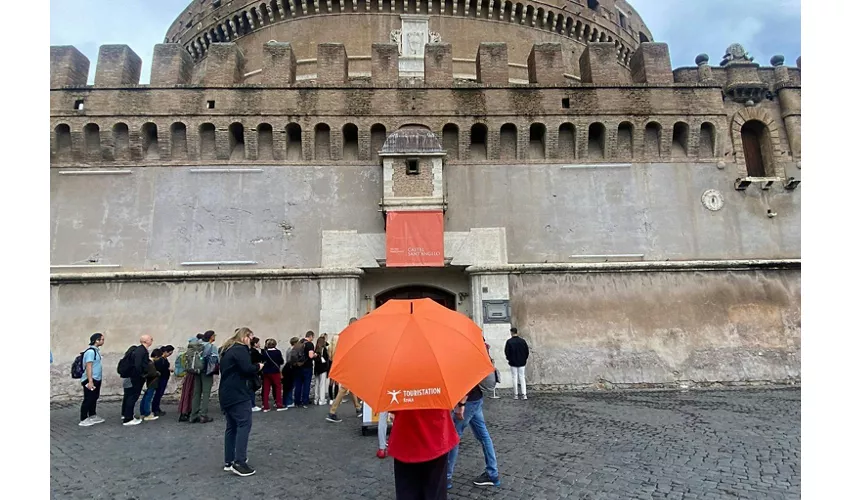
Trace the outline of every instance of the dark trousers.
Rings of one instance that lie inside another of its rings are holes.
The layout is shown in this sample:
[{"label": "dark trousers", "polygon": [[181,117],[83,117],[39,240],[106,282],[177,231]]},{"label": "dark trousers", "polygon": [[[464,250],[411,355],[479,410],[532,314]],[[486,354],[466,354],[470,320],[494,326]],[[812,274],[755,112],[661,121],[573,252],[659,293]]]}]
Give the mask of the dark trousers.
[{"label": "dark trousers", "polygon": [[448,453],[430,461],[419,463],[406,463],[394,459],[394,469],[396,496],[396,500],[444,500],[448,499],[447,492]]},{"label": "dark trousers", "polygon": [[307,366],[307,367],[296,368],[295,393],[295,405],[297,406],[301,405],[305,406],[309,404],[309,397],[311,380],[313,371],[312,367]]},{"label": "dark trousers", "polygon": [[83,401],[81,407],[81,413],[80,420],[82,421],[87,419],[87,418],[96,416],[96,404],[100,394],[100,390],[102,381],[92,379],[95,389],[90,391],[86,386],[88,382],[87,379],[83,379],[82,384],[84,395]]},{"label": "dark trousers", "polygon": [[154,415],[159,415],[161,412],[161,400],[165,392],[167,385],[169,379],[160,377],[159,383],[155,394],[153,398],[152,405],[152,410]]},{"label": "dark trousers", "polygon": [[295,371],[287,366],[284,369],[282,376],[282,383],[283,403],[285,407],[295,403],[293,394],[294,390],[294,385]]},{"label": "dark trousers", "polygon": [[223,409],[226,421],[225,440],[224,439],[225,464],[239,463],[245,465],[247,458],[247,449],[249,436],[252,425],[252,409],[251,402],[246,400],[242,402],[231,405]]},{"label": "dark trousers", "polygon": [[132,387],[124,389],[124,393],[122,407],[122,415],[125,423],[134,419],[134,414],[135,406],[138,401],[142,391],[144,383],[144,379],[141,377],[131,377]]}]

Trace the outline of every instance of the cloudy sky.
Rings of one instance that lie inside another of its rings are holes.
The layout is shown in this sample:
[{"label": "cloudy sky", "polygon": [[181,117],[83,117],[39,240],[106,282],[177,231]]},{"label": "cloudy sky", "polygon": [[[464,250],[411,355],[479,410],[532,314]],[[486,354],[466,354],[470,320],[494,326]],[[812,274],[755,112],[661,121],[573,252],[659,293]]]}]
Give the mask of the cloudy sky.
[{"label": "cloudy sky", "polygon": [[[655,40],[669,43],[673,67],[693,66],[695,56],[700,53],[708,53],[712,64],[719,64],[727,47],[734,42],[741,43],[760,64],[767,65],[774,54],[786,55],[786,64],[792,65],[801,52],[801,0],[630,0],[632,4],[641,15],[653,34]],[[50,6],[50,45],[74,45],[91,60],[90,80],[92,80],[99,46],[103,44],[127,44],[143,58],[142,83],[148,83],[153,46],[162,42],[168,26],[188,4],[188,0],[52,0]],[[564,0],[548,0],[554,5]]]}]

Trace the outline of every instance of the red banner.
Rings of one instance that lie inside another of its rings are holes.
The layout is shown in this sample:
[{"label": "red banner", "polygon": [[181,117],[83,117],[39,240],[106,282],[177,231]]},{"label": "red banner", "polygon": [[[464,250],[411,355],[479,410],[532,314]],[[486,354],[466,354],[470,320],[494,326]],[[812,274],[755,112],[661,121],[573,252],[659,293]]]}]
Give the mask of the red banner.
[{"label": "red banner", "polygon": [[443,213],[439,211],[399,212],[392,211],[387,213],[386,262],[386,267],[444,267],[444,226]]}]

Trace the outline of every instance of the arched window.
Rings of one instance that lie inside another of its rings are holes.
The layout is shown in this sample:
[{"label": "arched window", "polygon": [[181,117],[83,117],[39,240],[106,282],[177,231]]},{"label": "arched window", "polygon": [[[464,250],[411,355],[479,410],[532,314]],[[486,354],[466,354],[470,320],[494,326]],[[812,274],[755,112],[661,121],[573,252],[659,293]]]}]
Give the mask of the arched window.
[{"label": "arched window", "polygon": [[258,159],[263,160],[274,160],[273,127],[267,123],[258,124],[257,131]]},{"label": "arched window", "polygon": [[453,124],[447,124],[443,127],[442,134],[442,144],[447,153],[447,159],[452,159],[457,160],[459,157],[459,129],[457,125]]},{"label": "arched window", "polygon": [[570,160],[575,159],[576,155],[575,138],[575,126],[570,123],[564,123],[559,126],[558,139],[559,157]]},{"label": "arched window", "polygon": [[487,127],[483,124],[476,124],[471,127],[470,134],[470,159],[477,160],[483,160],[487,158]]},{"label": "arched window", "polygon": [[113,158],[117,160],[120,159],[129,159],[130,142],[129,141],[129,129],[127,124],[119,122],[113,126],[112,130],[113,144]]},{"label": "arched window", "polygon": [[590,9],[595,10],[597,10],[599,6],[599,1],[597,0],[587,0],[587,5]]},{"label": "arched window", "polygon": [[500,144],[499,155],[501,160],[513,160],[517,159],[517,127],[513,124],[503,124],[500,130]]},{"label": "arched window", "polygon": [[58,157],[63,158],[69,157],[71,153],[71,137],[70,126],[66,124],[60,124],[55,127],[55,150]]},{"label": "arched window", "polygon": [[370,130],[370,158],[373,160],[378,160],[378,153],[386,140],[386,127],[381,124],[374,124]]},{"label": "arched window", "polygon": [[85,154],[87,158],[96,160],[101,159],[100,132],[100,128],[97,124],[91,123],[86,125],[83,130],[84,134],[84,140]]},{"label": "arched window", "polygon": [[622,122],[618,127],[618,157],[624,159],[631,159],[633,156],[633,127],[631,123],[627,122]]},{"label": "arched window", "polygon": [[290,123],[285,127],[286,137],[286,157],[287,161],[301,161],[303,157],[302,154],[302,131],[300,126],[296,123]]},{"label": "arched window", "polygon": [[588,158],[595,160],[604,159],[605,145],[605,126],[602,124],[597,122],[590,125],[588,133]]},{"label": "arched window", "polygon": [[216,135],[215,125],[209,123],[204,123],[199,126],[199,137],[200,159],[213,160],[217,158]]},{"label": "arched window", "polygon": [[331,144],[330,143],[330,129],[329,125],[322,123],[315,126],[314,140],[315,160],[329,160],[331,156],[330,155]]},{"label": "arched window", "polygon": [[171,142],[171,159],[185,159],[188,157],[187,136],[187,129],[185,124],[180,122],[175,122],[170,126]]},{"label": "arched window", "polygon": [[529,132],[529,138],[528,159],[545,159],[546,137],[546,128],[544,124],[539,123],[535,123],[531,125]]},{"label": "arched window", "polygon": [[640,43],[647,43],[650,41],[648,37],[642,32],[639,32],[639,37]]},{"label": "arched window", "polygon": [[357,160],[358,158],[359,145],[358,140],[358,129],[356,125],[349,123],[342,127],[343,141],[343,160]]},{"label": "arched window", "polygon": [[700,139],[699,158],[713,158],[715,155],[715,129],[713,124],[709,122],[705,122],[701,124],[700,131]]},{"label": "arched window", "polygon": [[159,159],[159,152],[157,127],[154,123],[148,122],[143,125],[141,129],[142,141],[142,155],[144,159],[154,160]]},{"label": "arched window", "polygon": [[245,151],[244,126],[240,123],[236,122],[231,124],[228,129],[229,148],[230,152],[229,157],[232,160],[242,160],[246,158]]},{"label": "arched window", "polygon": [[769,129],[760,120],[751,120],[744,123],[741,132],[741,136],[745,162],[746,163],[748,177],[765,177],[773,175],[772,160],[772,146]]},{"label": "arched window", "polygon": [[659,123],[655,122],[651,122],[646,125],[645,134],[645,154],[648,159],[657,159],[661,157],[661,127]]},{"label": "arched window", "polygon": [[673,141],[671,153],[673,158],[683,158],[688,156],[688,148],[689,126],[683,122],[678,122],[674,125],[673,134]]}]

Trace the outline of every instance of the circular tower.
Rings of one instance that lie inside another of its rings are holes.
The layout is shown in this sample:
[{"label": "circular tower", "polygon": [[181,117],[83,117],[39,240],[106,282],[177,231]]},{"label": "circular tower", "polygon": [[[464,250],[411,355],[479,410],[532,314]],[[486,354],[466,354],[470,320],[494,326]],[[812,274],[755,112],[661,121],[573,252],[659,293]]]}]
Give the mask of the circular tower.
[{"label": "circular tower", "polygon": [[165,42],[181,44],[196,61],[203,60],[211,43],[234,42],[241,48],[245,57],[246,82],[251,83],[251,74],[263,68],[262,45],[272,40],[291,43],[297,58],[299,80],[315,78],[317,45],[321,43],[343,43],[348,55],[351,76],[370,76],[371,43],[396,42],[399,47],[401,75],[405,75],[405,58],[414,58],[427,43],[443,42],[452,43],[453,71],[455,78],[474,78],[476,54],[480,43],[502,42],[507,44],[511,82],[526,82],[526,58],[533,43],[552,42],[562,44],[568,78],[578,80],[578,61],[587,42],[610,42],[615,44],[620,64],[626,66],[639,43],[652,41],[652,35],[635,9],[625,0],[560,0],[556,3],[520,0],[193,0],[168,29]]}]

